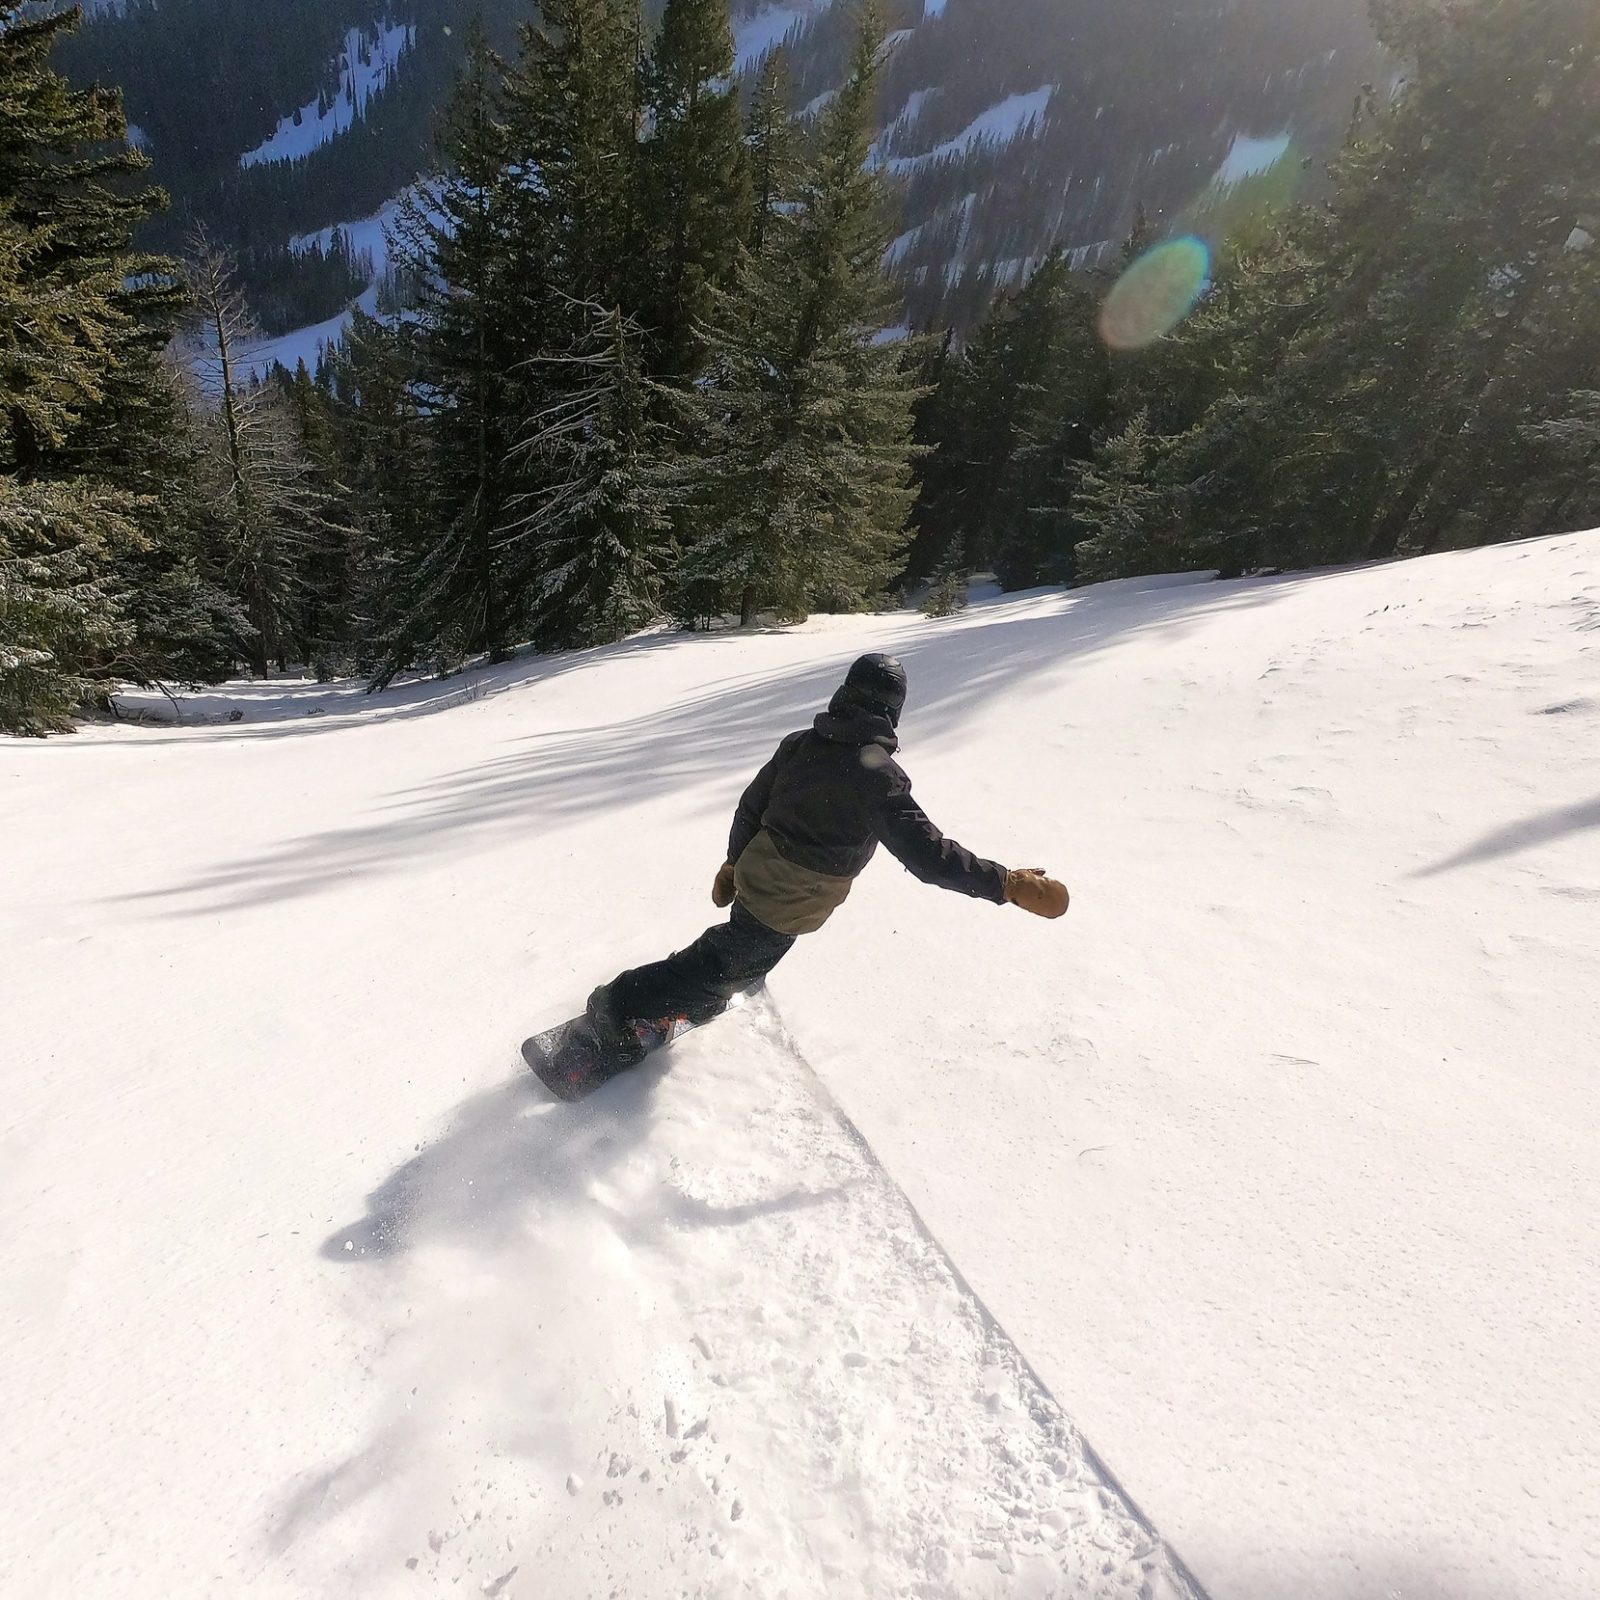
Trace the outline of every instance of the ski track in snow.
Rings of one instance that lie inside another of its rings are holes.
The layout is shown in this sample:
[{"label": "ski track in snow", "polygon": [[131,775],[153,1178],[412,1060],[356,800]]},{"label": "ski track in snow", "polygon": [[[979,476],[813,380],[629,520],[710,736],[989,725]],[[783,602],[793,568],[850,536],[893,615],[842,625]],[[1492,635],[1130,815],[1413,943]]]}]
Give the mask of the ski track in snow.
[{"label": "ski track in snow", "polygon": [[1185,1576],[1089,1458],[1070,1424],[922,1231],[905,1200],[830,1106],[764,999],[758,999],[575,1108],[550,1102],[526,1072],[458,1107],[446,1132],[375,1190],[364,1218],[329,1235],[322,1253],[357,1279],[349,1297],[376,1393],[363,1438],[348,1455],[310,1469],[289,1487],[269,1526],[273,1573],[324,1592],[408,1593],[408,1574],[512,1595],[641,1592],[664,1596],[1058,1596],[1193,1600]]}]

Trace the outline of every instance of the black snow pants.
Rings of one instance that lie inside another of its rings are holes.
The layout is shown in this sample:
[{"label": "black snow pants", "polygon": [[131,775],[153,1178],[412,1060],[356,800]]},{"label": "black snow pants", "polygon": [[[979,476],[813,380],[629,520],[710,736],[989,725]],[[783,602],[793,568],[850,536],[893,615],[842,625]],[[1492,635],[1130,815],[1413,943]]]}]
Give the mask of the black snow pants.
[{"label": "black snow pants", "polygon": [[792,948],[796,937],[771,930],[736,902],[728,922],[709,928],[688,947],[660,961],[621,973],[608,987],[612,1011],[621,1020],[632,1022],[682,1015],[698,1025],[723,1012],[733,995],[760,982]]}]

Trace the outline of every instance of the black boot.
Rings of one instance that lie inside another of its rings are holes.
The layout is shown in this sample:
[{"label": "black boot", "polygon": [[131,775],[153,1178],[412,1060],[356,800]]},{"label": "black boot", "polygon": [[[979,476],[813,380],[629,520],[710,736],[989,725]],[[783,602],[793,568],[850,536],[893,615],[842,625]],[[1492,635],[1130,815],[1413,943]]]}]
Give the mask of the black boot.
[{"label": "black boot", "polygon": [[591,993],[585,1007],[585,1014],[592,1031],[607,1056],[630,1063],[642,1060],[646,1052],[643,1044],[627,1020],[617,1014],[613,1005],[609,986],[601,985]]}]

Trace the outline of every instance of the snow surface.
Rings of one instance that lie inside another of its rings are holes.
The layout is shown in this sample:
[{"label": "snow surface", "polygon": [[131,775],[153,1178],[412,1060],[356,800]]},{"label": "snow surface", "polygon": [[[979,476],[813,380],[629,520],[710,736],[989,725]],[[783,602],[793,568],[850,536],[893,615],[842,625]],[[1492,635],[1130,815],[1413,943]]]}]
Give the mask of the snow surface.
[{"label": "snow surface", "polygon": [[1044,118],[1056,88],[1052,85],[1046,85],[1029,92],[1012,95],[981,113],[956,135],[924,153],[888,159],[886,165],[894,172],[904,174],[929,163],[963,156],[979,146],[1005,144],[1021,137],[1038,135],[1043,130]]},{"label": "snow surface", "polygon": [[391,237],[405,203],[404,195],[389,200],[377,213],[367,217],[334,225],[309,233],[293,235],[288,242],[289,251],[303,255],[318,247],[325,252],[332,250],[334,234],[342,232],[357,260],[364,255],[371,260],[373,279],[381,279],[388,269]]},{"label": "snow surface", "polygon": [[240,167],[302,159],[350,128],[365,115],[369,102],[387,87],[398,68],[400,60],[416,39],[413,24],[383,21],[371,29],[356,27],[348,30],[337,64],[340,87],[326,106],[319,95],[280,122],[268,139],[239,157]]},{"label": "snow surface", "polygon": [[244,347],[239,353],[238,368],[241,375],[255,381],[263,381],[279,363],[292,373],[301,360],[313,375],[323,355],[341,341],[349,326],[354,308],[358,306],[370,314],[377,313],[378,289],[375,283],[357,299],[353,306],[319,323],[290,331],[280,336],[263,338]]},{"label": "snow surface", "polygon": [[1292,133],[1286,132],[1267,138],[1256,138],[1241,133],[1236,135],[1228,154],[1212,181],[1220,187],[1232,186],[1268,172],[1287,154],[1292,142]]},{"label": "snow surface", "polygon": [[758,66],[764,57],[781,44],[792,30],[809,20],[814,9],[807,5],[779,5],[763,8],[733,21],[737,72],[747,72]]},{"label": "snow surface", "polygon": [[[0,1593],[951,1596],[1185,1595],[1184,1578],[1095,1466],[1102,1459],[1218,1600],[1593,1600],[1599,1547],[1600,1087],[1600,537],[1587,534],[1372,568],[1232,583],[1158,579],[986,601],[939,623],[902,613],[697,637],[665,634],[365,696],[356,685],[233,685],[183,703],[204,726],[98,726],[66,741],[0,743],[0,1064],[0,1291],[6,1307]],[[539,1101],[515,1054],[524,1034],[574,1011],[593,982],[698,932],[735,799],[750,773],[864,647],[898,649],[912,674],[904,756],[931,813],[975,849],[1062,872],[1076,901],[1060,925],[934,892],[879,860],[825,932],[800,944],[758,999],[576,1109]]]}]

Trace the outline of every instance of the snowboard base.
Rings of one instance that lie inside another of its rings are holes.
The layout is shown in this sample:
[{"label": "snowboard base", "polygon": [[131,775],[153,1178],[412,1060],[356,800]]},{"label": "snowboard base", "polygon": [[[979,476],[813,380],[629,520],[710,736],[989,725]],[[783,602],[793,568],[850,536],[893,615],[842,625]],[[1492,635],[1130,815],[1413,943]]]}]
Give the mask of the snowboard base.
[{"label": "snowboard base", "polygon": [[558,1099],[573,1102],[584,1099],[613,1078],[688,1031],[694,1026],[684,1017],[669,1018],[660,1023],[636,1025],[633,1031],[644,1054],[609,1051],[602,1045],[585,1015],[580,1016],[528,1038],[520,1049],[529,1067]]}]

